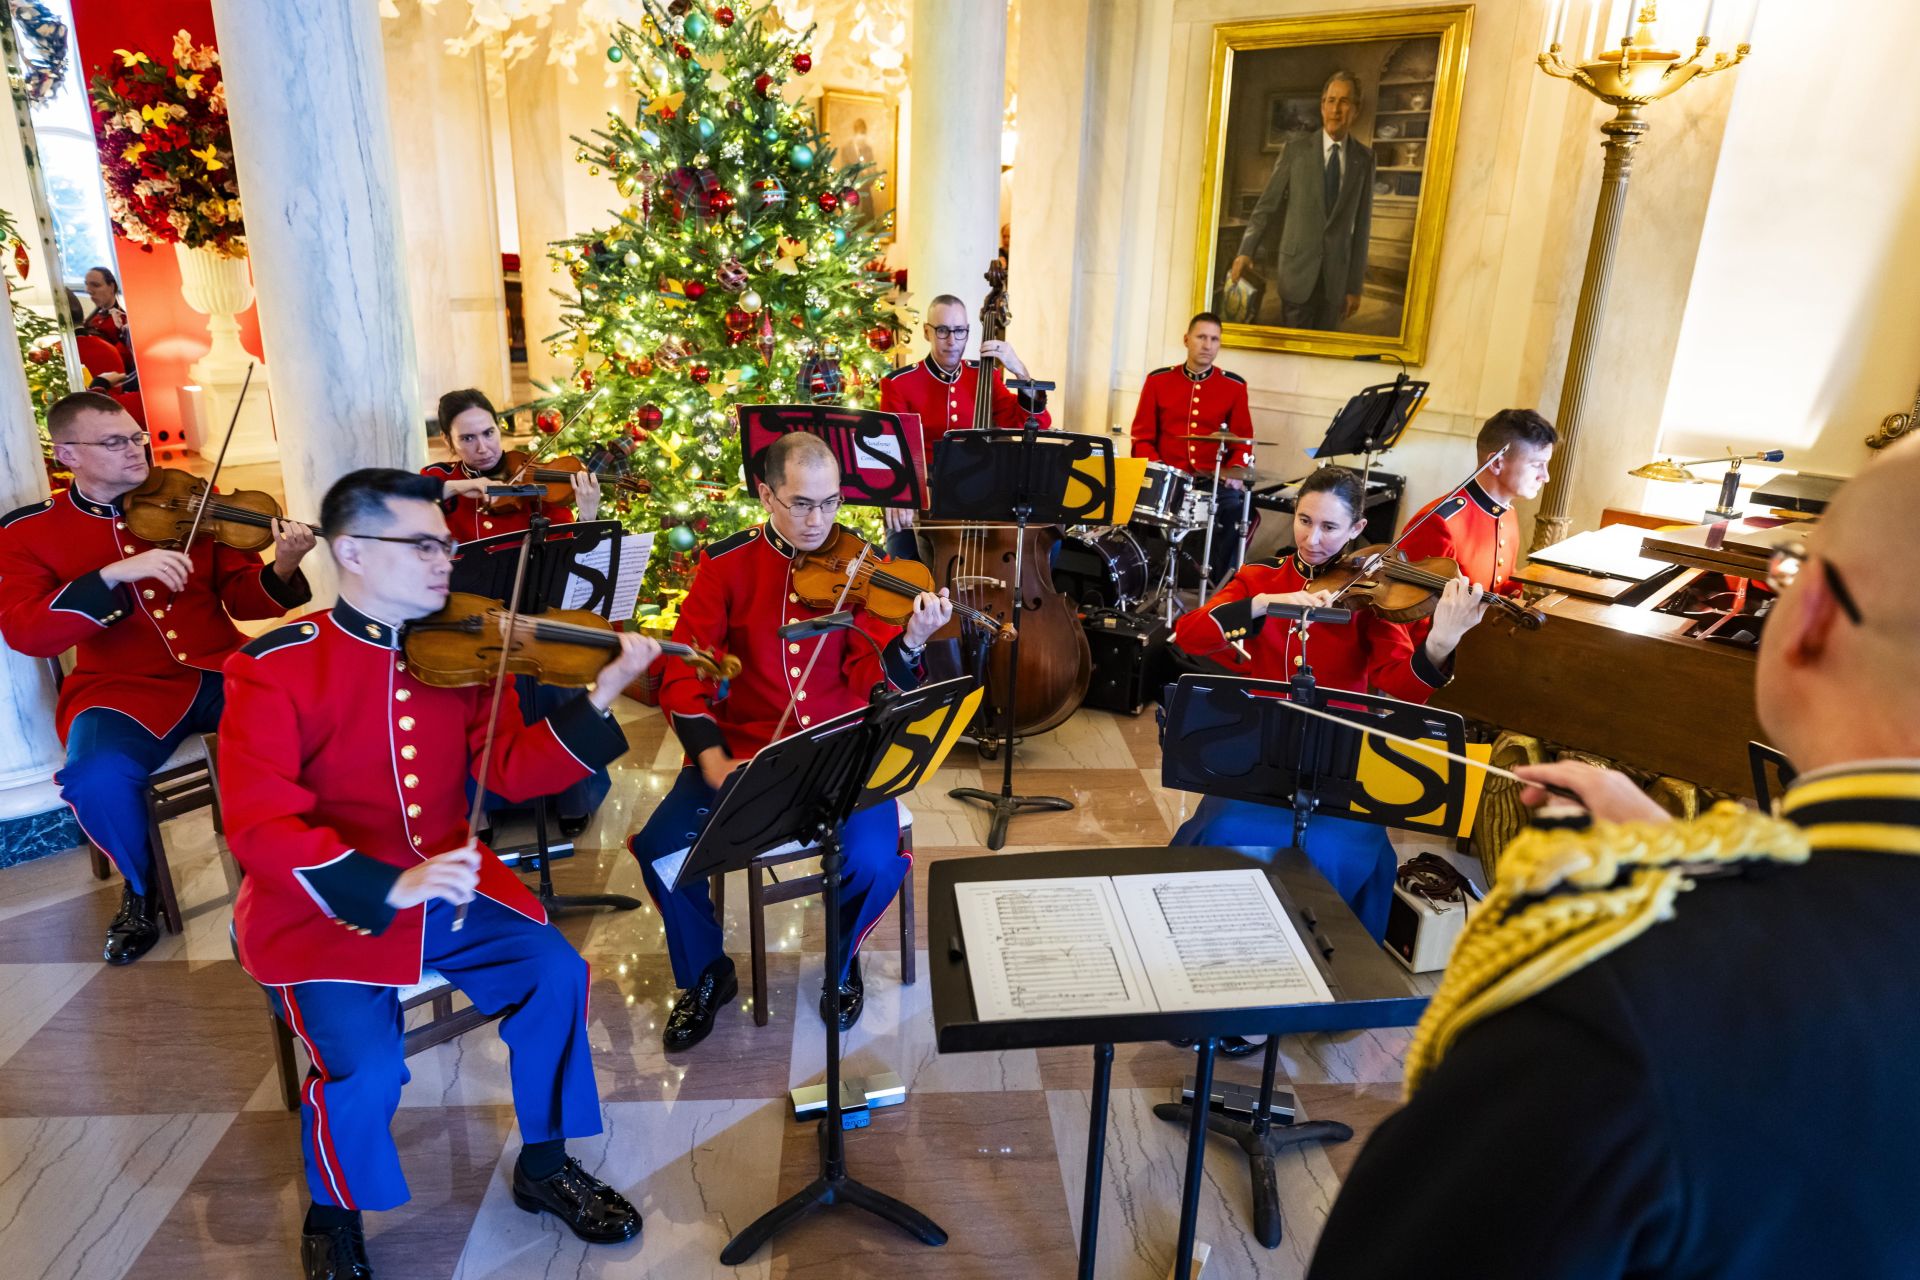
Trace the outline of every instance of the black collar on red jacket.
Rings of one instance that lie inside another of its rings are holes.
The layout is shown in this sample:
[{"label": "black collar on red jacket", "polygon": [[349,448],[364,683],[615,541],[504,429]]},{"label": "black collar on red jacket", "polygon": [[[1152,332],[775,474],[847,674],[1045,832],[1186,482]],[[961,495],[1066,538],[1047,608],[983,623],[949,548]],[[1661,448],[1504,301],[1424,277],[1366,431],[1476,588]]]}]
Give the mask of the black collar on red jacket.
[{"label": "black collar on red jacket", "polygon": [[337,601],[331,612],[332,620],[347,634],[358,640],[393,650],[401,648],[401,630],[357,609],[343,597]]},{"label": "black collar on red jacket", "polygon": [[1202,373],[1196,374],[1189,369],[1187,363],[1183,362],[1177,367],[1190,382],[1199,383],[1204,382],[1218,372],[1217,366],[1211,365]]},{"label": "black collar on red jacket", "polygon": [[73,503],[78,509],[90,515],[102,518],[115,519],[121,514],[121,508],[118,501],[102,503],[88,497],[81,491],[76,483],[70,487],[68,492]]},{"label": "black collar on red jacket", "polygon": [[763,535],[767,541],[769,546],[790,559],[799,554],[799,549],[780,535],[770,519],[762,525]]},{"label": "black collar on red jacket", "polygon": [[962,365],[949,373],[943,369],[930,353],[923,361],[929,373],[937,380],[946,385],[954,385],[959,379],[962,371],[965,367],[964,358]]},{"label": "black collar on red jacket", "polygon": [[1463,491],[1467,497],[1484,511],[1493,516],[1500,516],[1508,510],[1508,506],[1492,499],[1476,480],[1469,480]]}]

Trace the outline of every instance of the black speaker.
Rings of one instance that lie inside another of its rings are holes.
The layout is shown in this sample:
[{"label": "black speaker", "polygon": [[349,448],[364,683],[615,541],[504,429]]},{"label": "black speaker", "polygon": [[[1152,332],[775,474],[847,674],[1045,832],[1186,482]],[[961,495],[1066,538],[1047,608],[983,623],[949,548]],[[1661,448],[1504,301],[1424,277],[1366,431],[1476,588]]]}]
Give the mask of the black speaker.
[{"label": "black speaker", "polygon": [[1156,619],[1105,609],[1093,609],[1082,615],[1092,657],[1092,674],[1085,700],[1086,706],[1134,715],[1157,696],[1148,675],[1167,643],[1170,629]]}]

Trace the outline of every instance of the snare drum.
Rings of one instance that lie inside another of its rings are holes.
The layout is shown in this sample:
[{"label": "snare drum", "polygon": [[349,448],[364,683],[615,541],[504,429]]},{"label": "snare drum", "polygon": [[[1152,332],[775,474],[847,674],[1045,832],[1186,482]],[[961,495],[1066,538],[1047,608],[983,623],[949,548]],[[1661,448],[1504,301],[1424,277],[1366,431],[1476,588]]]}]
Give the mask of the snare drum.
[{"label": "snare drum", "polygon": [[1166,547],[1150,536],[1142,537],[1123,527],[1082,530],[1078,536],[1064,538],[1052,572],[1056,583],[1083,608],[1106,607],[1126,611],[1144,600],[1166,567]]},{"label": "snare drum", "polygon": [[1183,509],[1193,488],[1193,477],[1185,472],[1163,463],[1150,461],[1146,465],[1146,473],[1131,521],[1161,527],[1169,527],[1181,523]]}]

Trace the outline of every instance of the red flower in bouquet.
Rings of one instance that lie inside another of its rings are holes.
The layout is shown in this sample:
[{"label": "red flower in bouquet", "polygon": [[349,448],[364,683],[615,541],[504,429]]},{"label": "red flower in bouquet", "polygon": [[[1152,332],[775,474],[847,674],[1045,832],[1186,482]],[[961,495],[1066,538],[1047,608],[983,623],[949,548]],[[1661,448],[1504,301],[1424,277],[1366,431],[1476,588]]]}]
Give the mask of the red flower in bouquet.
[{"label": "red flower in bouquet", "polygon": [[118,66],[110,72],[97,70],[88,88],[110,215],[119,233],[144,248],[166,243],[208,248],[227,257],[245,255],[244,227],[218,52],[210,45],[196,45],[184,29],[176,34],[168,61],[137,50],[115,49]]}]

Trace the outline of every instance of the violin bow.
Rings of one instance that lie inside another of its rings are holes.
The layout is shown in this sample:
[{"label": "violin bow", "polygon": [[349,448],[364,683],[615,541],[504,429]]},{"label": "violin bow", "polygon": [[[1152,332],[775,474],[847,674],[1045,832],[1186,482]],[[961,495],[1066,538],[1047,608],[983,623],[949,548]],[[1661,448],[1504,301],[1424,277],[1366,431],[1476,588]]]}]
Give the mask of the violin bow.
[{"label": "violin bow", "polygon": [[181,546],[182,553],[190,555],[192,545],[214,492],[215,483],[223,466],[251,380],[255,367],[254,362],[249,362],[240,392],[236,400],[225,435],[212,472],[207,479],[189,531]]},{"label": "violin bow", "polygon": [[[509,658],[518,621],[518,603],[523,586],[532,539],[530,530],[523,538],[517,562],[513,585],[508,601],[508,612],[504,622],[501,652],[493,681],[481,763],[467,828],[467,846],[475,845],[486,798],[488,775]],[[455,933],[463,929],[470,903],[458,903],[451,928]]]},{"label": "violin bow", "polygon": [[1371,558],[1372,563],[1364,566],[1368,571],[1357,576],[1345,586],[1336,591],[1328,602],[1330,606],[1365,577],[1399,547],[1412,532],[1437,513],[1444,503],[1459,494],[1481,474],[1507,453],[1511,446],[1510,441],[1488,456],[1465,479],[1455,486],[1442,498],[1431,504],[1424,513],[1411,522],[1394,538]]}]

